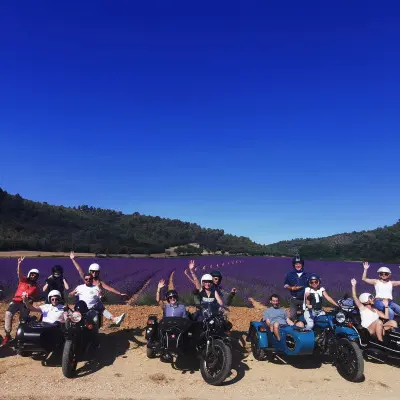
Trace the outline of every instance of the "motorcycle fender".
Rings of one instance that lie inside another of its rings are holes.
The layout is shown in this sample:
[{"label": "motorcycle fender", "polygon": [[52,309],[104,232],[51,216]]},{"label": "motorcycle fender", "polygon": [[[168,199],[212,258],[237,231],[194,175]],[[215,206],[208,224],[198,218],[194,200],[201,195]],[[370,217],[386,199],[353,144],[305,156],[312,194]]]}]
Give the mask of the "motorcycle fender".
[{"label": "motorcycle fender", "polygon": [[258,338],[259,349],[260,348],[267,348],[268,346],[268,337],[266,329],[266,326],[264,322],[254,321],[252,321],[250,325],[249,332],[249,336],[254,332],[255,332]]},{"label": "motorcycle fender", "polygon": [[353,329],[349,327],[343,326],[336,326],[335,333],[336,336],[339,337],[344,337],[352,341],[358,341],[361,339],[360,338],[357,332]]}]

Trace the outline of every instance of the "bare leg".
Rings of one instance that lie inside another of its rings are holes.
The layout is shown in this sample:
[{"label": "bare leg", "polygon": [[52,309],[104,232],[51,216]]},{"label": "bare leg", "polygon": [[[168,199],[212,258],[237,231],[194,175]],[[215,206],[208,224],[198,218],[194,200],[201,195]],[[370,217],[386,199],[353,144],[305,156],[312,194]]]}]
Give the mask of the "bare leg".
[{"label": "bare leg", "polygon": [[280,326],[278,322],[275,322],[273,325],[273,331],[275,336],[278,341],[280,341],[280,335],[279,328]]},{"label": "bare leg", "polygon": [[385,331],[391,330],[391,329],[399,327],[398,326],[398,325],[397,321],[393,320],[388,320],[390,321],[385,322],[383,326]]},{"label": "bare leg", "polygon": [[368,326],[368,331],[372,334],[370,335],[376,336],[379,341],[383,341],[383,324],[381,320],[377,320]]}]

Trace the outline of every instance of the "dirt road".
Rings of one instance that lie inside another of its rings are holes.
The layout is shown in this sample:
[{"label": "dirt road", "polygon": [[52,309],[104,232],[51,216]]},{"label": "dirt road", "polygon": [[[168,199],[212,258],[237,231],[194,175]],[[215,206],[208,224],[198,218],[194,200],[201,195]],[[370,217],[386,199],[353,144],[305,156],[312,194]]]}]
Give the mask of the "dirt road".
[{"label": "dirt road", "polygon": [[[400,391],[399,369],[393,366],[365,363],[365,381],[360,383],[351,383],[344,380],[331,365],[316,365],[311,359],[289,365],[278,362],[258,362],[253,359],[249,347],[244,341],[244,334],[248,327],[249,321],[255,318],[259,319],[261,315],[259,309],[232,308],[230,317],[234,325],[233,335],[235,339],[232,375],[222,387],[213,387],[206,384],[202,379],[196,362],[182,361],[175,370],[170,364],[164,364],[158,359],[147,359],[143,328],[149,313],[159,313],[158,307],[111,306],[115,314],[123,309],[128,311],[128,317],[121,328],[106,328],[101,339],[101,347],[94,361],[79,364],[78,378],[70,380],[63,377],[60,368],[51,359],[46,366],[39,361],[14,355],[9,349],[0,348],[0,399],[37,400],[41,399],[62,400],[111,399],[115,400],[142,399],[174,399],[178,400],[201,399],[238,399],[253,398],[281,399],[290,397],[299,400],[314,397],[326,399],[398,399]],[[0,305],[0,321],[5,310],[5,305]]]}]

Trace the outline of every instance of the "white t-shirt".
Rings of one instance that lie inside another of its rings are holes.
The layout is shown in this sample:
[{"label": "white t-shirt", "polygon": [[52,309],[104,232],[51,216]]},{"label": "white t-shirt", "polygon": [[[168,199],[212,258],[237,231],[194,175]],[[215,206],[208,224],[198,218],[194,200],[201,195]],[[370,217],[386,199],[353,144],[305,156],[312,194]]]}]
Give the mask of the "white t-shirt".
[{"label": "white t-shirt", "polygon": [[75,289],[78,296],[79,296],[79,300],[80,300],[84,301],[87,305],[90,310],[94,305],[100,301],[101,291],[99,287],[95,285],[91,286],[87,286],[86,284],[81,284],[83,285],[80,285]]},{"label": "white t-shirt", "polygon": [[43,316],[42,322],[50,323],[52,324],[58,321],[63,323],[64,322],[64,306],[60,304],[54,306],[51,304],[46,304],[39,306]]}]

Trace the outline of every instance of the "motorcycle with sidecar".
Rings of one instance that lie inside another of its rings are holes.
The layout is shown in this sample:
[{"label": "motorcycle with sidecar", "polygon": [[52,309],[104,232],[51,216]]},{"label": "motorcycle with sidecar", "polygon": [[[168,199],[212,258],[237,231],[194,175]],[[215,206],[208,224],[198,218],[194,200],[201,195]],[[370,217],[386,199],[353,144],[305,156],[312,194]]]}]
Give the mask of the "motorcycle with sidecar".
[{"label": "motorcycle with sidecar", "polygon": [[226,331],[226,322],[224,316],[221,312],[210,309],[208,306],[199,306],[196,316],[189,315],[189,318],[177,317],[165,317],[158,321],[157,317],[153,315],[149,316],[145,334],[147,342],[147,356],[154,359],[158,354],[163,362],[173,362],[174,358],[179,356],[192,354],[200,359],[200,370],[203,378],[208,384],[215,385],[220,385],[226,378],[230,372],[232,361],[232,352],[230,338]]},{"label": "motorcycle with sidecar", "polygon": [[260,361],[265,360],[272,354],[291,357],[306,356],[326,357],[331,359],[339,372],[344,378],[350,381],[358,381],[362,379],[364,371],[364,361],[362,353],[360,349],[360,336],[356,330],[344,324],[344,316],[343,312],[336,310],[318,316],[315,318],[313,330],[309,330],[295,326],[285,325],[280,328],[280,333],[281,339],[278,341],[275,336],[266,325],[264,321],[253,321],[250,324],[247,340],[251,342],[251,347],[254,358]]}]

